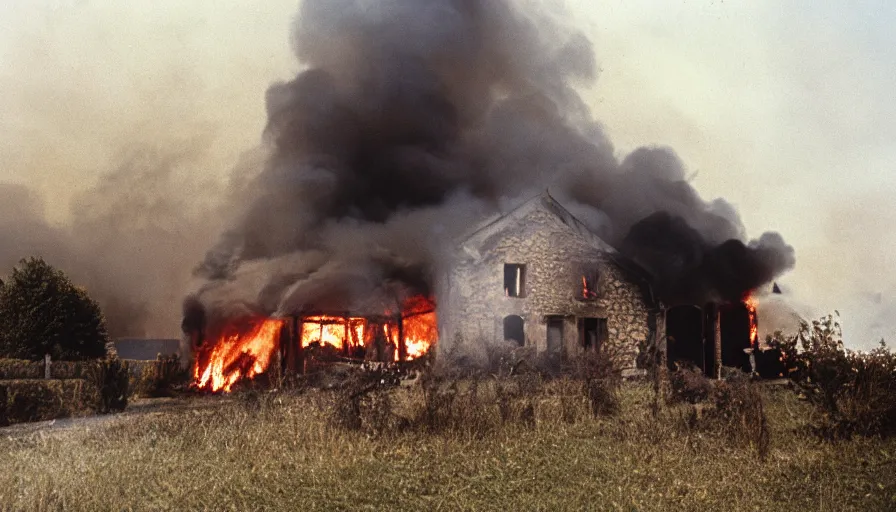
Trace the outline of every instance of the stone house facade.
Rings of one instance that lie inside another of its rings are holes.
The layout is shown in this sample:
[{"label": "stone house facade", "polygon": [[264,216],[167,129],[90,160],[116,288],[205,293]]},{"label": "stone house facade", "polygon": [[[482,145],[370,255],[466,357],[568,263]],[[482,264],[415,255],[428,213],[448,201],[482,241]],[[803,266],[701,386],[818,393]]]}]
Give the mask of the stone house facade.
[{"label": "stone house facade", "polygon": [[604,343],[612,344],[623,368],[634,368],[639,344],[655,335],[653,308],[649,282],[644,275],[592,232],[546,192],[507,212],[490,219],[461,240],[452,265],[444,274],[437,293],[440,329],[440,351],[449,346],[459,337],[468,342],[510,340],[541,354],[547,353],[570,359]]}]

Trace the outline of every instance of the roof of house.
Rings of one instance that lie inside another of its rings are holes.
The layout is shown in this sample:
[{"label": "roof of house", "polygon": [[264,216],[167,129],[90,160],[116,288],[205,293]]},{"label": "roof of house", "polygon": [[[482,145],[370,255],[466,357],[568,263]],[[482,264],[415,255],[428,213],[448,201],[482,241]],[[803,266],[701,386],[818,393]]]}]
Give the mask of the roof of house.
[{"label": "roof of house", "polygon": [[476,238],[489,236],[500,229],[508,223],[522,219],[538,208],[541,207],[556,215],[561,222],[575,231],[596,247],[606,252],[613,253],[617,252],[614,248],[604,241],[571,213],[549,193],[549,189],[544,191],[528,199],[522,201],[506,211],[497,213],[489,217],[461,237],[459,241],[462,245]]},{"label": "roof of house", "polygon": [[538,208],[541,207],[556,215],[559,220],[578,234],[594,247],[602,251],[615,263],[624,270],[649,283],[652,278],[649,272],[621,254],[613,247],[602,239],[567,209],[546,189],[540,193],[519,203],[506,211],[497,213],[486,219],[459,239],[460,245],[471,255],[478,256],[478,251],[468,243],[475,239],[483,239],[493,234],[509,223],[520,220]]}]

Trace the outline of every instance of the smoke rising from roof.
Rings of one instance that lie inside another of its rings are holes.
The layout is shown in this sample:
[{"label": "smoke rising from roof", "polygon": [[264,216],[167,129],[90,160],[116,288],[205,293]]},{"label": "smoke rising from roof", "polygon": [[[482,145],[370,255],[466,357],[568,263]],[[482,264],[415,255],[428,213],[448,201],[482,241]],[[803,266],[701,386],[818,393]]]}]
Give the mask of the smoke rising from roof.
[{"label": "smoke rising from roof", "polygon": [[406,293],[428,293],[437,267],[454,247],[455,238],[478,217],[548,187],[595,231],[655,276],[659,292],[666,301],[736,299],[794,266],[793,250],[774,232],[749,242],[736,210],[723,200],[705,202],[686,180],[684,166],[670,148],[640,148],[619,161],[599,123],[594,120],[575,89],[596,79],[595,57],[589,39],[539,2],[452,0],[391,1],[305,0],[294,27],[293,46],[297,59],[306,66],[293,80],[273,85],[267,93],[268,124],[265,135],[273,151],[262,172],[233,197],[247,209],[206,258],[196,273],[208,280],[197,296],[222,307],[238,296],[244,306],[274,312],[337,305],[344,309],[377,309]]}]

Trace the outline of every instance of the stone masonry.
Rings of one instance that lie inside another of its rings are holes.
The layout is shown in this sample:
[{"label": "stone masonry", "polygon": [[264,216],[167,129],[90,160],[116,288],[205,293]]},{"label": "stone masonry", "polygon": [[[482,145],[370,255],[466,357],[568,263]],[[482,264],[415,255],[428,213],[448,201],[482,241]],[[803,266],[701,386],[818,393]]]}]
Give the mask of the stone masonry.
[{"label": "stone masonry", "polygon": [[[525,344],[541,354],[548,349],[548,317],[562,318],[562,341],[560,352],[567,360],[584,352],[581,318],[605,319],[607,342],[623,353],[621,367],[634,368],[639,343],[651,336],[648,290],[640,277],[622,265],[618,253],[592,233],[549,195],[544,193],[480,228],[461,243],[453,266],[444,273],[437,293],[440,327],[440,350],[448,347],[459,334],[467,342],[484,342],[504,340],[504,317],[515,314],[523,319]],[[507,297],[504,288],[504,264],[525,264],[523,297]],[[595,298],[583,297],[583,279],[585,275],[596,276]]]}]

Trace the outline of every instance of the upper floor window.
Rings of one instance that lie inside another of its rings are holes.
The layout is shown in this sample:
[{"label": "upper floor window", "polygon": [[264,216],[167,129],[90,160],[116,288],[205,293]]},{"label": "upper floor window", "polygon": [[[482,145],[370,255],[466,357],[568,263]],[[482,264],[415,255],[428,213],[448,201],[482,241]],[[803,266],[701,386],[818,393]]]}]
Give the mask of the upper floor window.
[{"label": "upper floor window", "polygon": [[525,274],[526,266],[523,264],[504,264],[504,286],[505,296],[510,297],[523,297],[525,294]]},{"label": "upper floor window", "polygon": [[586,300],[596,299],[598,296],[599,276],[597,270],[593,271],[587,271],[581,276],[581,280],[579,284],[581,291],[581,299]]}]

